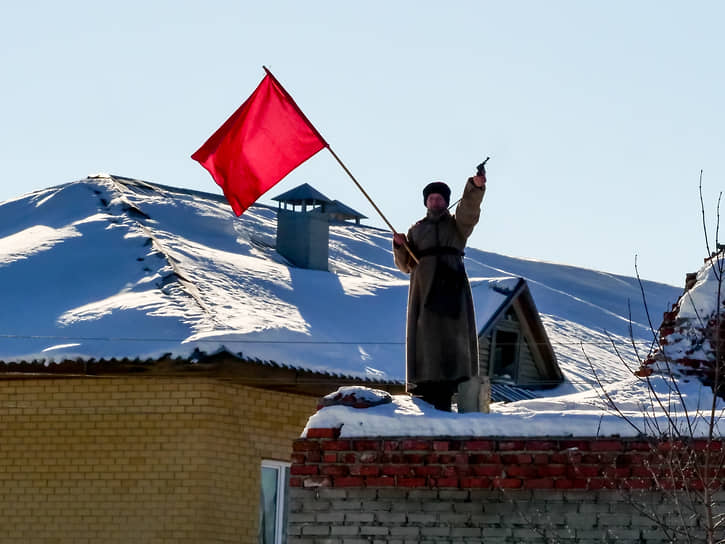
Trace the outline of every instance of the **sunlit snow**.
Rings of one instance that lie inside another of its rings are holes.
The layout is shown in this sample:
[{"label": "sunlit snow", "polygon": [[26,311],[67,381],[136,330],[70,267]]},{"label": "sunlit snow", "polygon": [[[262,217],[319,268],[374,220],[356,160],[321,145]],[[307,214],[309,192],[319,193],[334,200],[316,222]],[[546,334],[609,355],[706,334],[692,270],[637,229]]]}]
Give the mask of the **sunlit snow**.
[{"label": "sunlit snow", "polygon": [[[721,400],[712,412],[712,390],[694,379],[680,381],[676,393],[671,381],[663,377],[654,377],[648,385],[647,380],[631,378],[607,386],[564,396],[492,404],[490,413],[470,413],[440,412],[422,400],[405,395],[394,395],[391,403],[361,409],[347,406],[331,406],[322,408],[310,418],[302,434],[304,437],[310,428],[340,428],[340,437],[407,436],[538,436],[561,437],[573,436],[596,437],[676,436],[680,433],[685,436],[701,437],[708,436],[710,419],[716,422],[714,436],[725,435],[725,404]],[[665,403],[666,410],[651,398],[655,391]],[[358,398],[366,398],[364,393],[356,391]]]},{"label": "sunlit snow", "polygon": [[[266,206],[253,206],[238,219],[221,196],[104,175],[46,189],[0,204],[0,284],[4,310],[0,315],[0,360],[58,362],[67,358],[93,360],[124,357],[146,359],[168,355],[189,358],[194,352],[215,353],[223,348],[243,358],[277,362],[292,367],[375,380],[403,381],[407,279],[393,264],[389,231],[350,224],[334,224],[330,226],[329,272],[294,268],[275,249],[276,209]],[[646,353],[651,336],[641,302],[640,287],[635,279],[569,266],[504,256],[468,247],[465,255],[480,328],[496,304],[494,287],[514,286],[519,276],[526,279],[566,379],[562,385],[546,394],[558,395],[592,389],[597,379],[609,384],[631,376],[615,350],[635,368],[639,362],[629,337],[629,303],[632,311],[632,329],[637,348]],[[645,281],[643,285],[655,322],[679,295],[682,289]]]}]

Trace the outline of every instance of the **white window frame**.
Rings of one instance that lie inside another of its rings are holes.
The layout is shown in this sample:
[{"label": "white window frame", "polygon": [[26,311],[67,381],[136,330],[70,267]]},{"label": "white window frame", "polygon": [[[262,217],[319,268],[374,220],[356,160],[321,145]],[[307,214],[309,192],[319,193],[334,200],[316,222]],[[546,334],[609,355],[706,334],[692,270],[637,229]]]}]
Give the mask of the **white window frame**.
[{"label": "white window frame", "polygon": [[275,539],[275,544],[285,544],[282,539],[284,532],[285,509],[287,501],[286,493],[287,479],[285,475],[289,476],[289,470],[292,463],[270,460],[262,460],[260,472],[265,468],[276,470],[278,475],[277,479],[276,500]]}]

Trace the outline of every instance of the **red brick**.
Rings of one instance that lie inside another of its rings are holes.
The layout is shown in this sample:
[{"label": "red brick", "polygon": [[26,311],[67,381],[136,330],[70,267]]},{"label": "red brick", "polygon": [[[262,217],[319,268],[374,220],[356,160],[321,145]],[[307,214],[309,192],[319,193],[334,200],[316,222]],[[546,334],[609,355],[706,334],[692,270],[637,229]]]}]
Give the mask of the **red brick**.
[{"label": "red brick", "polygon": [[598,454],[590,453],[586,453],[581,456],[580,464],[595,465],[600,465],[602,464],[600,456]]},{"label": "red brick", "polygon": [[502,441],[498,443],[498,450],[503,451],[509,451],[524,450],[525,446],[525,442],[520,440],[514,441]]},{"label": "red brick", "polygon": [[457,465],[452,467],[447,467],[445,472],[451,475],[455,474],[457,477],[464,476],[468,476],[473,474],[472,466],[468,465]]},{"label": "red brick", "polygon": [[484,476],[499,477],[503,475],[504,470],[504,466],[499,464],[493,465],[477,465],[472,467],[473,473],[477,476]]},{"label": "red brick", "polygon": [[426,487],[426,478],[410,478],[398,477],[397,481],[398,487]]},{"label": "red brick", "polygon": [[537,471],[539,476],[544,477],[556,477],[565,476],[567,473],[568,467],[561,465],[542,465],[537,467]]},{"label": "red brick", "polygon": [[550,458],[550,462],[558,464],[577,464],[581,462],[582,454],[578,452],[574,451],[567,451],[569,452],[557,453],[551,454]]},{"label": "red brick", "polygon": [[354,453],[346,453],[344,454],[339,454],[342,458],[342,462],[346,463],[347,464],[353,464],[357,462],[358,458],[356,454]]},{"label": "red brick", "polygon": [[682,443],[678,441],[663,441],[657,443],[656,450],[663,452],[676,451],[681,449],[684,447]]},{"label": "red brick", "polygon": [[432,449],[432,443],[431,441],[415,439],[406,439],[401,441],[401,449],[406,450],[423,451]]},{"label": "red brick", "polygon": [[394,476],[411,476],[413,473],[413,467],[405,464],[399,465],[386,465],[381,467],[381,472],[383,475]]},{"label": "red brick", "polygon": [[348,466],[344,465],[323,465],[320,469],[320,473],[323,475],[335,476],[339,477],[342,476],[346,476],[349,474],[349,470]]},{"label": "red brick", "polygon": [[469,455],[464,453],[460,453],[455,455],[455,464],[464,465],[470,464],[469,463]]},{"label": "red brick", "polygon": [[623,488],[628,489],[650,489],[653,485],[653,481],[649,479],[639,478],[630,478],[622,481]]},{"label": "red brick", "polygon": [[381,456],[379,453],[371,452],[365,452],[360,454],[359,459],[361,463],[375,463],[379,461]]},{"label": "red brick", "polygon": [[508,477],[519,478],[536,478],[538,475],[538,468],[533,466],[522,466],[515,465],[511,466],[507,466],[505,470]]},{"label": "red brick", "polygon": [[461,475],[466,475],[470,473],[470,467],[464,466],[454,467],[456,466],[444,466],[442,471],[441,476],[445,478],[456,478]]},{"label": "red brick", "polygon": [[538,454],[534,454],[533,457],[533,463],[539,465],[545,465],[550,463],[550,458],[549,454],[545,454],[542,453]]},{"label": "red brick", "polygon": [[653,475],[652,469],[644,466],[635,466],[630,469],[630,473],[632,477],[643,478],[651,478]]},{"label": "red brick", "polygon": [[289,479],[289,486],[292,487],[302,487],[303,485],[303,478],[291,477]]},{"label": "red brick", "polygon": [[631,473],[631,469],[627,467],[621,467],[617,468],[613,467],[608,467],[603,470],[603,477],[611,479],[621,479],[629,477]]},{"label": "red brick", "polygon": [[384,477],[366,477],[365,482],[367,487],[392,487],[396,485],[396,481],[394,477]]},{"label": "red brick", "polygon": [[522,481],[518,479],[508,478],[493,478],[492,483],[494,488],[503,489],[510,489],[521,488],[522,484]]},{"label": "red brick", "polygon": [[354,440],[353,443],[352,449],[356,451],[376,451],[380,450],[382,445],[380,441],[374,440]]},{"label": "red brick", "polygon": [[616,489],[620,487],[620,481],[610,479],[600,478],[590,478],[586,487],[590,490],[611,489]]},{"label": "red brick", "polygon": [[378,476],[380,473],[380,467],[376,465],[353,465],[349,467],[350,474],[356,476]]},{"label": "red brick", "polygon": [[641,452],[646,451],[650,451],[653,447],[651,443],[646,441],[633,441],[631,442],[624,442],[625,450],[630,451],[636,451]]},{"label": "red brick", "polygon": [[339,438],[340,434],[340,428],[311,428],[307,430],[307,438],[320,438],[335,439]]},{"label": "red brick", "polygon": [[400,441],[394,440],[385,440],[383,443],[383,450],[386,451],[390,451],[399,450],[400,448]]},{"label": "red brick", "polygon": [[462,477],[460,480],[460,488],[491,488],[491,481],[489,478],[469,477]]},{"label": "red brick", "polygon": [[515,462],[518,464],[530,464],[534,461],[533,460],[532,456],[528,454],[518,454],[517,453]]},{"label": "red brick", "polygon": [[590,449],[592,451],[624,451],[624,447],[621,440],[595,440],[591,442]]},{"label": "red brick", "polygon": [[440,466],[417,466],[413,468],[413,469],[416,476],[427,476],[436,477],[441,475],[442,469]]},{"label": "red brick", "polygon": [[334,487],[363,487],[365,480],[361,477],[348,476],[346,477],[337,477],[333,479]]},{"label": "red brick", "polygon": [[597,453],[593,453],[583,454],[581,462],[583,464],[594,464],[604,466],[613,466],[621,455],[616,453],[610,452],[599,452]]},{"label": "red brick", "polygon": [[571,477],[576,478],[595,477],[599,476],[600,472],[600,466],[582,465],[583,466],[568,467],[567,474]]},{"label": "red brick", "polygon": [[630,454],[626,457],[628,457],[628,462],[630,466],[635,465],[639,466],[644,464],[646,458],[644,455],[640,454]]},{"label": "red brick", "polygon": [[722,448],[722,442],[716,441],[711,441],[708,448],[708,444],[707,440],[695,440],[692,445],[692,449],[696,451],[703,451],[707,450],[712,451],[720,451]]},{"label": "red brick", "polygon": [[590,451],[590,445],[592,441],[582,440],[562,440],[559,444],[560,450],[574,450],[572,453],[577,450],[582,451]]},{"label": "red brick", "polygon": [[557,442],[553,441],[531,440],[526,443],[525,449],[528,451],[554,451],[558,450],[559,446]]},{"label": "red brick", "polygon": [[494,442],[487,440],[468,440],[463,443],[463,449],[469,451],[494,451]]},{"label": "red brick", "polygon": [[332,487],[332,482],[330,478],[326,476],[309,476],[303,479],[303,487],[307,488],[316,487]]},{"label": "red brick", "polygon": [[448,441],[433,441],[433,450],[436,451],[449,451],[450,447],[450,442]]},{"label": "red brick", "polygon": [[317,465],[292,465],[290,468],[290,475],[315,475],[319,474]]},{"label": "red brick", "polygon": [[399,453],[385,453],[380,455],[379,463],[395,464],[404,463],[405,459],[404,455]]},{"label": "red brick", "polygon": [[501,456],[498,454],[470,454],[469,457],[469,462],[472,464],[497,464],[501,463]]},{"label": "red brick", "polygon": [[293,451],[297,452],[308,451],[315,451],[320,449],[320,443],[315,440],[309,440],[301,439],[293,442]]},{"label": "red brick", "polygon": [[325,463],[336,463],[338,455],[335,453],[324,453],[322,461]]},{"label": "red brick", "polygon": [[425,457],[423,454],[404,454],[402,462],[406,464],[418,465],[424,463]]},{"label": "red brick", "polygon": [[524,488],[529,489],[550,489],[554,488],[554,480],[550,478],[540,478],[538,479],[528,479],[523,482]]},{"label": "red brick", "polygon": [[292,463],[303,464],[305,463],[307,457],[305,453],[294,453],[291,455],[291,459]]},{"label": "red brick", "polygon": [[347,451],[351,450],[351,440],[330,440],[321,442],[321,449],[327,451]]}]

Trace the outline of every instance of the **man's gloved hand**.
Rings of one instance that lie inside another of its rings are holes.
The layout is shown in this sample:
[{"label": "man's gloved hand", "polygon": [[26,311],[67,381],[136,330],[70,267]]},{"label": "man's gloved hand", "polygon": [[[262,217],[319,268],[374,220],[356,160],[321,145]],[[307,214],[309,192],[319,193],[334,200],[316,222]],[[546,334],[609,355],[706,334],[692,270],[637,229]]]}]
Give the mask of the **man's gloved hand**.
[{"label": "man's gloved hand", "polygon": [[407,241],[406,236],[405,234],[395,232],[393,236],[393,241],[396,246],[400,246],[404,245]]},{"label": "man's gloved hand", "polygon": [[488,161],[490,157],[486,157],[484,161],[477,166],[477,171],[476,175],[472,178],[474,184],[478,187],[483,187],[486,183],[486,175],[485,166]]}]

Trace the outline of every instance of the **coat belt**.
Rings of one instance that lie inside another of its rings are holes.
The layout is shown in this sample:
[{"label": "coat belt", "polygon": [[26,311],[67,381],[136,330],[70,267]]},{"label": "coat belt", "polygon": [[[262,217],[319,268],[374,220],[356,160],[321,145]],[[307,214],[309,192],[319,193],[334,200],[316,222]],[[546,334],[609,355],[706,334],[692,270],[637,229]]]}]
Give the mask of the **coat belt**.
[{"label": "coat belt", "polygon": [[417,257],[420,258],[430,256],[451,255],[463,257],[465,254],[463,251],[451,246],[436,246],[416,252]]}]

